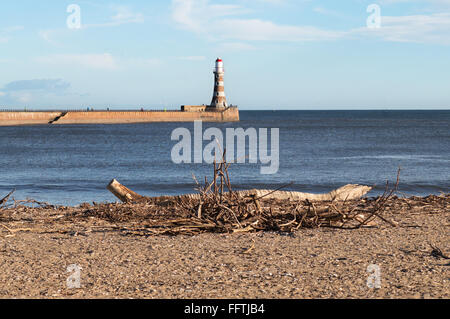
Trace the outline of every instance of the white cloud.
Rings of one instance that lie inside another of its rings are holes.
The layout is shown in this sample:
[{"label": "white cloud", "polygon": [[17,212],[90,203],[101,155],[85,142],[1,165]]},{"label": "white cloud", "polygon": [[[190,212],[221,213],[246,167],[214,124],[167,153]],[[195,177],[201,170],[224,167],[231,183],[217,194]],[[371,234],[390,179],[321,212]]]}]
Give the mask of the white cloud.
[{"label": "white cloud", "polygon": [[126,24],[137,23],[144,23],[144,18],[143,14],[138,12],[134,12],[129,6],[121,5],[111,5],[110,8],[114,13],[114,15],[110,17],[110,21],[104,23],[94,24],[90,24],[82,25],[82,29],[92,28],[99,27],[112,27]]},{"label": "white cloud", "polygon": [[116,61],[112,55],[108,53],[102,54],[60,54],[41,57],[37,57],[36,61],[40,63],[58,65],[66,65],[79,66],[96,69],[100,69],[113,70],[118,68]]},{"label": "white cloud", "polygon": [[399,42],[430,43],[450,45],[450,13],[434,13],[436,14],[420,15],[398,16],[381,16],[381,28],[377,29],[373,29],[363,28],[352,30],[352,35],[360,35],[377,37],[386,41]]},{"label": "white cloud", "polygon": [[280,25],[267,20],[255,19],[240,19],[232,17],[249,11],[244,8],[233,5],[211,5],[208,0],[173,0],[172,5],[172,17],[179,27],[187,30],[206,35],[212,39],[219,40],[224,39],[246,41],[315,41],[335,39],[343,36],[343,32],[322,29],[311,26],[302,26]]},{"label": "white cloud", "polygon": [[8,27],[0,28],[0,43],[8,43],[11,38],[11,33],[13,33],[24,29],[24,27],[22,26],[12,26]]},{"label": "white cloud", "polygon": [[[418,15],[400,16],[382,16],[382,24],[380,29],[371,29],[364,27],[341,31],[321,28],[313,26],[301,25],[285,25],[262,19],[244,19],[236,16],[248,11],[244,8],[237,6],[221,6],[211,5],[208,0],[172,0],[172,18],[179,27],[217,41],[226,41],[232,43],[239,43],[244,47],[248,42],[263,41],[288,41],[292,42],[325,41],[348,38],[375,37],[385,41],[450,44],[450,13],[434,13]],[[339,14],[321,7],[315,7],[314,11],[322,14],[333,15]],[[450,4],[450,0],[427,0],[431,3]],[[404,0],[384,0],[391,2],[401,2]]]},{"label": "white cloud", "polygon": [[258,0],[256,1],[262,2],[274,4],[280,4],[285,2],[287,0]]},{"label": "white cloud", "polygon": [[379,3],[382,4],[392,4],[399,3],[418,2],[423,2],[438,5],[450,5],[450,0],[379,0]]},{"label": "white cloud", "polygon": [[186,56],[182,57],[178,57],[179,60],[192,61],[202,61],[206,59],[206,57],[204,56]]},{"label": "white cloud", "polygon": [[118,59],[118,64],[119,64],[121,68],[154,68],[159,66],[164,62],[160,59],[156,58],[130,58],[126,59]]},{"label": "white cloud", "polygon": [[53,65],[72,67],[82,67],[91,69],[106,70],[116,70],[134,68],[153,68],[159,66],[163,62],[159,59],[153,58],[117,58],[107,52],[102,54],[62,54],[39,57],[35,59],[36,62],[44,64]]},{"label": "white cloud", "polygon": [[173,0],[172,5],[172,18],[181,28],[203,33],[206,26],[210,27],[212,22],[225,16],[236,15],[247,12],[241,6],[235,5],[210,5],[208,0]]},{"label": "white cloud", "polygon": [[62,79],[33,79],[29,80],[20,80],[9,82],[0,88],[0,103],[11,106],[13,105],[17,106],[37,101],[42,101],[51,98],[73,95],[70,91],[71,85],[70,83]]},{"label": "white cloud", "polygon": [[342,13],[332,10],[322,7],[316,7],[312,9],[314,10],[313,11],[320,14],[333,17],[342,18],[345,16]]},{"label": "white cloud", "polygon": [[13,26],[7,27],[0,29],[1,32],[5,32],[8,33],[18,31],[20,31],[24,29],[24,26],[16,25],[18,26]]},{"label": "white cloud", "polygon": [[64,91],[70,87],[70,83],[67,82],[61,79],[34,79],[32,80],[22,80],[10,82],[5,85],[2,89],[2,91],[10,92],[23,91],[40,91],[38,90],[45,91],[53,92]]},{"label": "white cloud", "polygon": [[116,14],[110,18],[114,21],[118,23],[140,23],[144,22],[143,14],[141,13],[136,13],[132,11],[130,7],[121,5],[119,6],[115,6],[113,7],[116,12]]},{"label": "white cloud", "polygon": [[220,42],[218,49],[222,52],[226,52],[243,51],[252,50],[256,49],[256,47],[250,44],[243,42],[222,42],[221,44]]},{"label": "white cloud", "polygon": [[310,26],[298,26],[282,25],[276,24],[270,21],[255,19],[226,19],[219,22],[218,25],[219,29],[222,30],[221,36],[226,39],[232,39],[252,41],[291,41],[295,42],[300,41],[316,41],[336,39],[344,36],[343,32],[326,30]]},{"label": "white cloud", "polygon": [[54,35],[59,31],[57,30],[39,30],[38,32],[38,36],[47,42],[53,45],[58,45],[58,43],[54,41]]},{"label": "white cloud", "polygon": [[39,37],[40,37],[47,42],[58,47],[59,43],[55,39],[64,37],[68,38],[69,32],[77,32],[88,29],[93,28],[101,28],[112,27],[129,24],[142,23],[144,22],[144,15],[138,12],[134,12],[129,6],[121,5],[111,5],[108,9],[112,12],[112,16],[110,16],[108,21],[101,23],[86,24],[82,23],[80,29],[67,29],[69,28],[51,29],[39,30],[38,33]]}]

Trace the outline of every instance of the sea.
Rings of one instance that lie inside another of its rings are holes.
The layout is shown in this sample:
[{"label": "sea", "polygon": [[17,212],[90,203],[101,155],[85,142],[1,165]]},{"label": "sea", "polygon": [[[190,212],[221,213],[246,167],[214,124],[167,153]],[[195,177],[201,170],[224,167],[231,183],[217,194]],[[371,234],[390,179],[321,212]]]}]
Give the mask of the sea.
[{"label": "sea", "polygon": [[[240,111],[241,121],[236,123],[202,123],[203,131],[211,127],[220,129],[225,137],[227,128],[256,129],[261,139],[260,128],[267,128],[270,142],[272,129],[279,129],[279,143],[268,143],[269,155],[272,146],[278,151],[279,169],[273,174],[261,174],[261,167],[267,165],[260,162],[249,164],[249,158],[245,158],[245,163],[231,163],[229,169],[233,189],[248,189],[255,188],[292,190],[314,193],[325,193],[346,184],[363,184],[375,187],[367,196],[376,196],[384,192],[387,180],[393,186],[400,168],[399,195],[405,196],[437,194],[450,192],[450,111],[378,111]],[[87,202],[114,202],[118,200],[105,188],[113,178],[140,194],[148,196],[173,195],[197,192],[197,188],[205,183],[205,177],[210,181],[213,175],[213,164],[203,163],[190,163],[175,163],[172,156],[173,147],[180,142],[171,138],[175,129],[184,128],[191,133],[192,145],[195,138],[194,123],[146,123],[142,124],[101,125],[55,125],[12,127],[0,127],[0,198],[15,188],[14,199],[32,199],[57,205],[77,205]],[[203,141],[203,147],[211,142]]]}]

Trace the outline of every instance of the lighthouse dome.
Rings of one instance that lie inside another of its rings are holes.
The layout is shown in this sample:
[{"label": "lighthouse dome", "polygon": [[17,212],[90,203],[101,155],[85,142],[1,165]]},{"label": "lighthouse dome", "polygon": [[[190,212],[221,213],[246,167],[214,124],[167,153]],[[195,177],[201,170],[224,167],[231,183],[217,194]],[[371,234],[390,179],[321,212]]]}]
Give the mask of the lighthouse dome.
[{"label": "lighthouse dome", "polygon": [[223,73],[224,71],[224,67],[223,62],[221,58],[217,58],[216,62],[215,63],[215,72],[219,73]]}]

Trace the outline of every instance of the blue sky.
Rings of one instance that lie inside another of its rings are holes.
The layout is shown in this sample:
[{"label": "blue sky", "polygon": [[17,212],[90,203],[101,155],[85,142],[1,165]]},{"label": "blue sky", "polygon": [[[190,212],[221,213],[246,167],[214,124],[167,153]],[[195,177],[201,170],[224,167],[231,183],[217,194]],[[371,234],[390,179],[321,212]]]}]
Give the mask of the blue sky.
[{"label": "blue sky", "polygon": [[[93,1],[20,0],[0,2],[0,108],[71,108],[92,107],[131,108],[135,107],[178,108],[182,104],[206,104],[210,102],[213,88],[213,68],[215,57],[223,57],[225,65],[225,89],[229,103],[237,104],[243,109],[399,109],[450,109],[450,0],[340,0],[243,0],[225,1],[203,0],[145,1]],[[367,20],[373,12],[366,12],[369,4],[377,4],[381,10],[380,28],[368,28]],[[67,22],[73,11],[66,12],[71,3],[80,7],[81,28],[69,28]]]}]

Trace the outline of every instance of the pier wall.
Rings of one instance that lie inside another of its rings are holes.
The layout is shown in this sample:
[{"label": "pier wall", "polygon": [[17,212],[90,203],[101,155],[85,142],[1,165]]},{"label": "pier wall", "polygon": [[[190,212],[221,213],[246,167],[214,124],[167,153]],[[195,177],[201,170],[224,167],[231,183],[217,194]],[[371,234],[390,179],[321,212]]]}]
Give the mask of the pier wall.
[{"label": "pier wall", "polygon": [[160,122],[191,122],[197,120],[201,120],[207,122],[234,122],[239,121],[239,112],[237,108],[230,108],[224,111],[187,112],[175,111],[96,111],[40,112],[0,112],[0,126],[19,125],[25,125],[48,124],[53,121],[52,125],[69,124],[112,124],[135,123]]},{"label": "pier wall", "polygon": [[28,125],[47,124],[61,114],[63,113],[58,111],[50,112],[30,112],[26,111],[22,112],[14,112],[0,112],[0,126],[7,125]]}]

